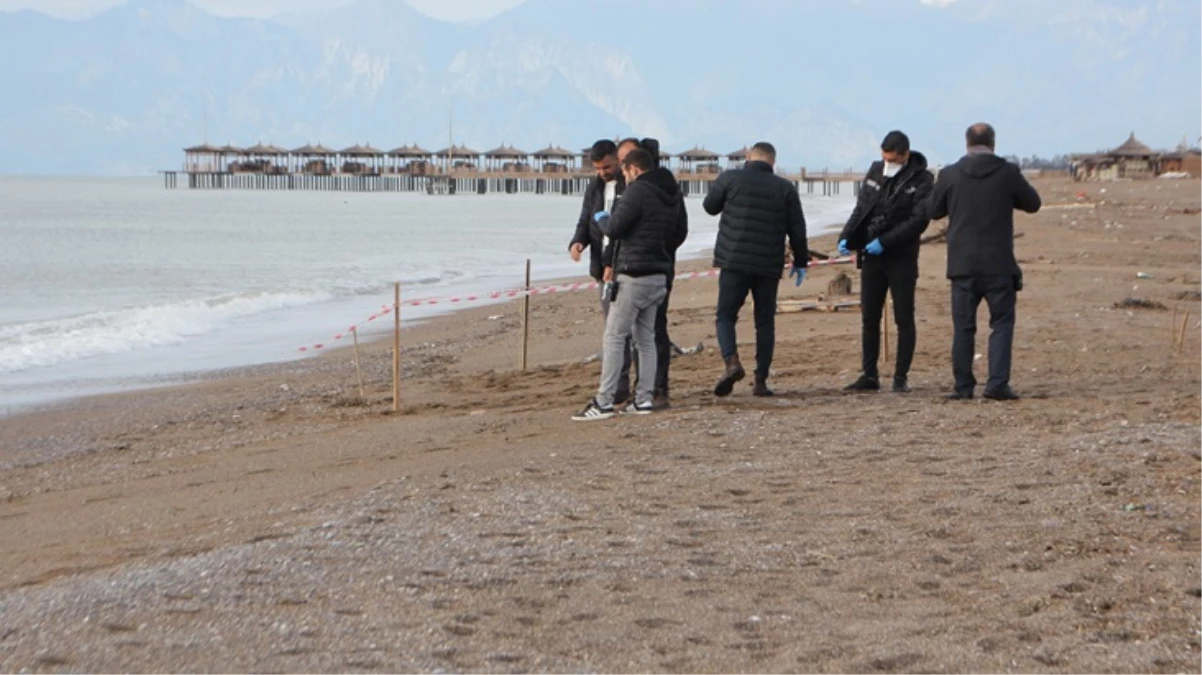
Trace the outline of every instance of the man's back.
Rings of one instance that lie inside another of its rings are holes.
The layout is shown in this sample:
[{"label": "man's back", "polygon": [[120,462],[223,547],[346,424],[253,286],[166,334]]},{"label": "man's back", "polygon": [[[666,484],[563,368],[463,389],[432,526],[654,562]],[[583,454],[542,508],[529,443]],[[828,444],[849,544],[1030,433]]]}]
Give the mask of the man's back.
[{"label": "man's back", "polygon": [[744,168],[726,171],[717,178],[705,198],[703,206],[710,215],[721,215],[714,255],[714,266],[759,275],[780,276],[784,266],[785,236],[788,235],[798,266],[804,266],[808,258],[804,217],[797,192],[793,184],[775,174],[771,165],[766,162],[749,161]]},{"label": "man's back", "polygon": [[940,172],[929,205],[929,215],[933,220],[949,216],[947,277],[994,276],[1014,276],[1020,274],[1013,250],[1014,227],[1013,210],[1018,209],[1031,213],[1037,212],[1041,205],[1040,197],[1027,181],[1017,166],[991,153],[968,154]]}]

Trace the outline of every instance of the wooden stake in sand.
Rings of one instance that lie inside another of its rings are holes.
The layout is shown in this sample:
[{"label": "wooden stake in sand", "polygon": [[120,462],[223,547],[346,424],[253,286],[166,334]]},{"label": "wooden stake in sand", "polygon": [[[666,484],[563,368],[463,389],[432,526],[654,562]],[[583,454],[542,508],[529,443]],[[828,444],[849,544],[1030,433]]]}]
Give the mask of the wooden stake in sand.
[{"label": "wooden stake in sand", "polygon": [[1173,347],[1175,348],[1177,344],[1177,307],[1174,303],[1172,314],[1170,329],[1170,340]]},{"label": "wooden stake in sand", "polygon": [[887,363],[890,358],[890,339],[889,334],[890,312],[892,303],[890,298],[886,303],[882,318],[883,322],[883,360]]},{"label": "wooden stake in sand", "polygon": [[1190,312],[1186,311],[1182,322],[1178,338],[1177,350],[1179,354],[1184,352],[1184,342],[1186,330],[1189,323],[1190,316]]},{"label": "wooden stake in sand", "polygon": [[400,356],[400,282],[394,283],[394,333],[393,356],[393,412],[399,412],[400,382],[401,365]]},{"label": "wooden stake in sand", "polygon": [[531,261],[527,258],[525,270],[525,293],[522,299],[522,339],[520,359],[520,368],[523,372],[527,369],[528,357],[529,331],[530,303],[530,297],[529,293],[531,286]]},{"label": "wooden stake in sand", "polygon": [[351,330],[354,342],[355,365],[359,392],[361,401],[365,400],[364,384],[361,369],[361,364],[359,347],[359,343],[357,335],[357,327],[352,327]]}]

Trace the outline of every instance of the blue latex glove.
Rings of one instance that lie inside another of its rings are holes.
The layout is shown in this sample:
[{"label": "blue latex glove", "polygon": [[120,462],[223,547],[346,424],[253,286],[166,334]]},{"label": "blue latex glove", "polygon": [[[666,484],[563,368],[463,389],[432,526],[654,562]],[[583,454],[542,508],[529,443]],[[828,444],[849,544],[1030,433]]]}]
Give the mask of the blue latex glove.
[{"label": "blue latex glove", "polygon": [[865,247],[866,252],[871,255],[881,255],[884,250],[879,238],[876,238]]},{"label": "blue latex glove", "polygon": [[840,256],[849,256],[851,252],[847,247],[847,239],[843,239],[838,242],[837,248]]},{"label": "blue latex glove", "polygon": [[608,211],[599,211],[594,214],[594,221],[599,223],[603,219],[611,217]]},{"label": "blue latex glove", "polygon": [[803,267],[798,267],[794,266],[791,270],[789,276],[795,279],[794,282],[795,287],[799,287],[803,282],[806,277],[807,269]]}]

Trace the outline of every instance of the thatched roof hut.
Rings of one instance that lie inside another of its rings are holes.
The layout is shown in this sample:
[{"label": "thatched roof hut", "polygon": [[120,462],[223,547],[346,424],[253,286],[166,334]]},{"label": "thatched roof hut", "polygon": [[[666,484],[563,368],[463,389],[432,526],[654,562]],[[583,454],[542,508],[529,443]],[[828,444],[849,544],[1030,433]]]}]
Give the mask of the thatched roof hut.
[{"label": "thatched roof hut", "polygon": [[386,155],[393,157],[406,158],[429,158],[434,154],[429,151],[424,149],[415,143],[411,146],[407,145],[403,145],[388,151]]},{"label": "thatched roof hut", "polygon": [[719,159],[719,154],[702,148],[694,147],[693,149],[687,150],[677,155],[677,158],[688,161],[715,161]]},{"label": "thatched roof hut", "polygon": [[1133,131],[1128,138],[1123,144],[1106,154],[1116,157],[1154,157],[1159,154],[1135,138]]},{"label": "thatched roof hut", "polygon": [[186,153],[201,154],[215,154],[221,152],[221,148],[206,142],[202,144],[183,149]]},{"label": "thatched roof hut", "polygon": [[334,150],[324,147],[319,143],[316,145],[308,144],[292,150],[290,154],[302,156],[328,156],[336,154]]},{"label": "thatched roof hut", "polygon": [[447,158],[453,156],[459,158],[475,158],[479,157],[481,153],[462,145],[457,146],[453,146],[439,150],[433,154],[434,157],[441,158]]},{"label": "thatched roof hut", "polygon": [[264,156],[274,156],[287,155],[289,151],[283,148],[270,144],[264,144],[260,142],[246,149],[246,154]]},{"label": "thatched roof hut", "polygon": [[384,155],[384,152],[368,144],[362,145],[357,144],[339,151],[339,154],[352,157],[378,157]]},{"label": "thatched roof hut", "polygon": [[551,145],[530,155],[530,156],[537,159],[575,159],[578,155],[561,147]]},{"label": "thatched roof hut", "polygon": [[507,146],[503,144],[498,147],[483,154],[487,157],[497,159],[523,159],[529,156],[529,153],[515,148],[511,145]]}]

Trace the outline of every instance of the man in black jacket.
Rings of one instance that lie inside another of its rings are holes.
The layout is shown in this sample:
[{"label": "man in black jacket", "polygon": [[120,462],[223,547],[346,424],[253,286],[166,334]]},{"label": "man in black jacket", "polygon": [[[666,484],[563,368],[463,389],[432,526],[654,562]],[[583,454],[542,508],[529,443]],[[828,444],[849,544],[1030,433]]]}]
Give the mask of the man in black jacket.
[{"label": "man in black jacket", "polygon": [[[581,211],[574,234],[569,244],[569,251],[572,261],[579,262],[585,248],[589,249],[590,259],[590,276],[599,283],[603,283],[611,278],[612,251],[608,239],[594,221],[594,214],[602,211],[610,212],[623,193],[625,186],[625,180],[618,157],[617,147],[612,140],[602,139],[595,142],[590,151],[590,158],[597,175],[589,184],[584,192]],[[628,344],[623,360],[623,365],[617,395],[619,402],[628,400],[630,391],[630,373],[632,366],[632,345]],[[608,316],[610,303],[603,297],[600,303],[603,319]]]},{"label": "man in black jacket", "polygon": [[666,281],[673,268],[667,246],[673,231],[680,226],[678,211],[682,197],[679,190],[674,190],[675,179],[658,171],[650,154],[640,149],[629,153],[623,164],[629,186],[612,214],[601,211],[594,218],[602,232],[614,240],[613,263],[613,280],[618,286],[608,314],[603,345],[602,371],[598,393],[573,420],[584,421],[607,419],[615,414],[615,393],[618,386],[620,355],[632,333],[638,347],[639,378],[634,400],[624,412],[636,414],[650,414],[653,408],[654,377],[657,357],[654,336],[655,315],[666,294]]},{"label": "man in black jacket", "polygon": [[[668,251],[673,263],[673,269],[667,279],[667,293],[656,314],[655,329],[655,338],[657,354],[657,366],[653,402],[656,409],[664,409],[670,405],[669,383],[672,343],[669,336],[667,315],[675,272],[676,252],[688,236],[688,215],[686,206],[682,197],[679,207],[679,220],[677,226],[669,231]],[[670,170],[660,166],[659,145],[657,140],[649,138],[642,139],[626,138],[618,143],[617,155],[619,162],[623,162],[632,150],[641,149],[649,152],[656,167],[653,172],[657,174],[657,182],[662,183],[666,191],[672,194],[680,194],[679,185]]]},{"label": "man in black jacket", "polygon": [[931,220],[950,216],[947,239],[947,275],[951,282],[954,333],[952,354],[955,390],[948,398],[961,400],[973,398],[976,381],[973,371],[977,310],[983,297],[990,310],[989,375],[984,390],[985,398],[997,400],[1014,400],[1018,398],[1010,386],[1011,357],[1015,319],[1016,292],[1022,289],[1022,274],[1014,254],[1014,208],[1033,214],[1041,208],[1041,198],[1015,165],[995,155],[995,131],[989,124],[977,123],[966,131],[967,154],[955,164],[940,171],[932,193],[924,208]]},{"label": "man in black jacket", "polygon": [[756,363],[754,396],[773,396],[766,383],[773,358],[777,293],[785,262],[785,240],[787,235],[793,254],[793,268],[790,274],[798,287],[805,278],[808,255],[805,221],[797,189],[792,183],[776,175],[774,169],[776,154],[772,144],[759,142],[750,149],[744,168],[725,171],[713,182],[702,206],[711,215],[721,214],[715,246],[713,265],[720,268],[716,321],[717,337],[727,367],[713,390],[716,396],[727,396],[745,375],[737,353],[735,322],[749,292],[753,295],[756,335]]},{"label": "man in black jacket", "polygon": [[878,367],[881,334],[880,324],[887,294],[892,295],[894,318],[897,328],[897,357],[891,390],[901,393],[909,392],[908,375],[916,345],[915,292],[918,276],[919,239],[929,224],[921,206],[932,190],[934,178],[927,170],[927,161],[921,153],[911,151],[908,137],[900,131],[890,131],[881,143],[882,161],[874,162],[867,173],[856,205],[839,238],[838,246],[840,255],[849,255],[851,250],[861,251],[856,262],[861,265],[862,375],[845,389],[851,391],[874,391],[880,389]]}]

